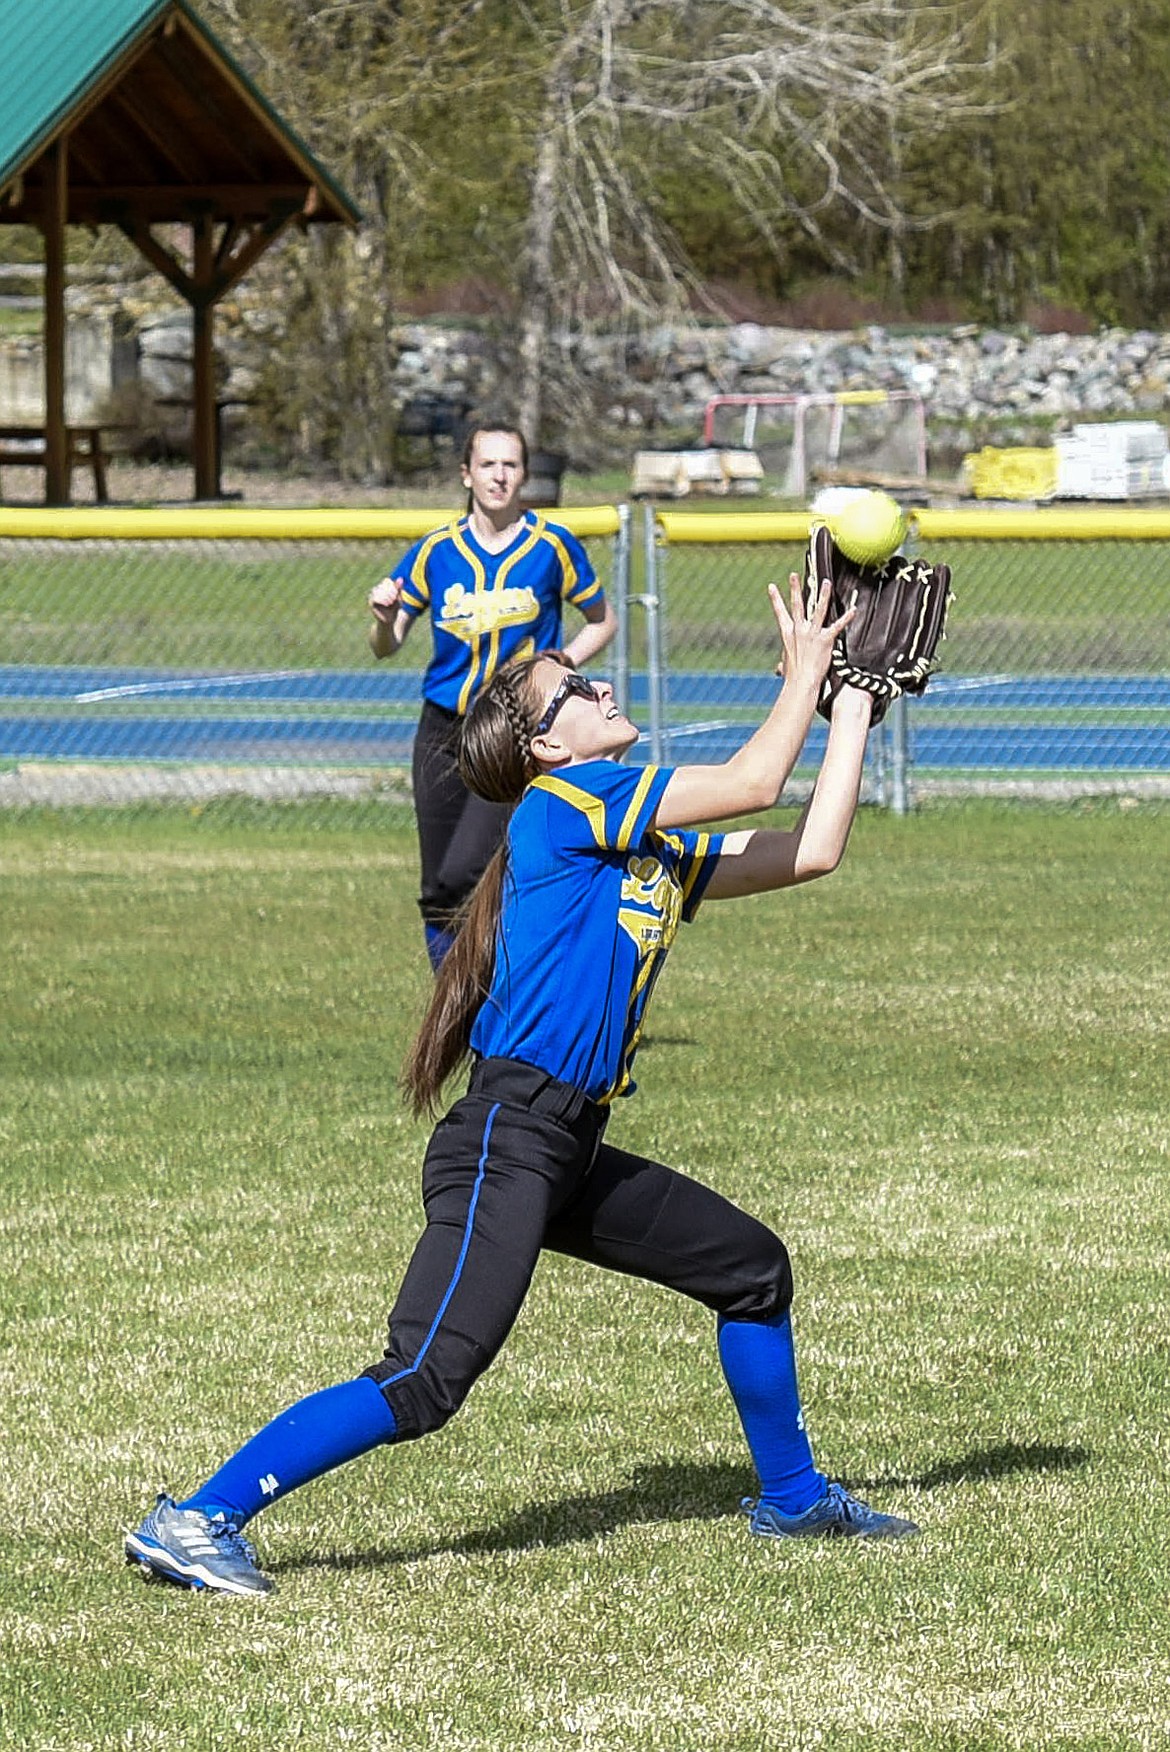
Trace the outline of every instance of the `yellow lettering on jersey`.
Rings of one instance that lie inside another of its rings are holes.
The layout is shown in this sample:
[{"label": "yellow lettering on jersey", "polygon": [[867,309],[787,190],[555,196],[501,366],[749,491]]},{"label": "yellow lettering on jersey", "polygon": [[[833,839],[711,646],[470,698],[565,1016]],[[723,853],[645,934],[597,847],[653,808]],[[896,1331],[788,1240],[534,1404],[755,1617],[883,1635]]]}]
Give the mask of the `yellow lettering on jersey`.
[{"label": "yellow lettering on jersey", "polygon": [[487,634],[497,637],[500,627],[528,622],[540,611],[533,591],[519,586],[493,590],[468,589],[462,584],[453,584],[446,591],[436,619],[444,631],[468,644]]},{"label": "yellow lettering on jersey", "polygon": [[[689,900],[710,851],[710,835],[704,831],[696,835],[693,853],[685,868],[682,895],[684,905]],[[651,837],[656,842],[672,849],[681,865],[684,861],[684,842],[678,835],[668,832],[655,832]]]},{"label": "yellow lettering on jersey", "polygon": [[672,941],[678,926],[682,905],[682,890],[676,875],[657,859],[651,856],[634,855],[627,862],[622,888],[622,908],[635,907],[640,909],[640,916],[648,913],[659,927],[659,941],[664,935],[666,947]]},{"label": "yellow lettering on jersey", "polygon": [[[638,948],[639,964],[629,1000],[630,1015],[635,1013],[639,998],[652,987],[665,956],[677,932],[683,910],[708,851],[709,835],[698,836],[694,858],[683,882],[676,868],[651,854],[634,854],[627,860],[617,921]],[[599,1100],[606,1105],[624,1092],[631,1082],[631,1065],[644,1029],[645,1006],[630,1034],[624,1050],[621,1069],[612,1087]],[[681,860],[684,852],[684,840],[673,834],[655,833],[649,838]]]},{"label": "yellow lettering on jersey", "polygon": [[636,944],[640,956],[648,955],[650,951],[662,947],[663,927],[661,920],[635,909],[622,907],[619,911],[619,923]]}]

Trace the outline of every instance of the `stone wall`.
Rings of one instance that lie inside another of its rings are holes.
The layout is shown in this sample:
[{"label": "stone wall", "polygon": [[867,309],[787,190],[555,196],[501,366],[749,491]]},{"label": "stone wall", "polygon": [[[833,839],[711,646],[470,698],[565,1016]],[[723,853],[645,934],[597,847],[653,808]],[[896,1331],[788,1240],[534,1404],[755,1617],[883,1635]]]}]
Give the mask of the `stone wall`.
[{"label": "stone wall", "polygon": [[[1088,336],[1019,334],[964,326],[937,333],[905,335],[874,327],[845,333],[789,330],[742,324],[721,329],[664,327],[635,342],[585,336],[573,346],[569,362],[602,419],[613,426],[645,430],[690,428],[697,437],[707,401],[715,394],[812,394],[872,388],[913,391],[923,398],[932,432],[960,443],[983,441],[987,427],[994,427],[1001,441],[1026,441],[1029,434],[1082,420],[1116,417],[1160,418],[1170,406],[1170,334],[1111,330]],[[425,389],[478,396],[492,361],[483,359],[481,340],[423,324],[401,327],[399,375],[406,394]]]},{"label": "stone wall", "polygon": [[[117,385],[122,349],[110,315],[89,312],[70,316],[66,344],[66,417],[83,424],[104,411]],[[44,420],[44,349],[38,336],[19,335],[0,339],[0,424],[39,423]]]},{"label": "stone wall", "polygon": [[[1090,336],[1039,335],[960,326],[941,332],[903,334],[873,326],[849,332],[799,331],[742,324],[723,328],[664,326],[634,339],[587,335],[574,340],[551,377],[562,389],[559,411],[569,450],[596,451],[611,444],[698,441],[705,404],[714,394],[795,394],[878,388],[916,391],[926,405],[932,447],[957,453],[985,442],[1028,443],[1074,421],[1116,417],[1163,418],[1170,404],[1170,334],[1108,330]],[[190,393],[190,315],[128,290],[73,288],[70,294],[69,410],[75,420],[102,416],[114,391],[136,379],[150,394],[179,402]],[[403,400],[424,391],[467,399],[477,408],[508,407],[510,337],[479,327],[409,322],[396,328],[397,377]],[[222,357],[223,395],[251,398],[279,327],[278,316],[244,300],[222,308],[216,330]],[[0,423],[39,417],[40,342],[25,337],[0,342]]]},{"label": "stone wall", "polygon": [[[1155,414],[1166,406],[1170,382],[1170,335],[1108,331],[1091,336],[1023,335],[966,326],[939,333],[904,336],[875,327],[847,334],[787,331],[740,325],[713,337],[687,336],[660,343],[665,404],[681,414],[690,414],[708,395],[728,388],[740,393],[811,393],[870,388],[913,390],[922,396],[932,416],[959,421],[975,421],[990,411],[1047,418]],[[700,362],[703,347],[711,350],[712,367]]]},{"label": "stone wall", "polygon": [[[708,400],[716,394],[813,394],[855,389],[909,390],[923,397],[933,454],[958,454],[982,444],[1045,441],[1053,430],[1084,420],[1163,417],[1170,413],[1170,334],[1109,330],[1086,336],[1028,334],[960,326],[946,331],[906,335],[875,327],[846,332],[799,331],[742,324],[722,328],[665,326],[639,338],[579,337],[553,379],[570,386],[560,409],[569,447],[597,448],[599,430],[613,442],[698,441]],[[415,322],[397,327],[397,376],[404,399],[422,392],[469,399],[477,408],[507,406],[507,348],[483,332]]]}]

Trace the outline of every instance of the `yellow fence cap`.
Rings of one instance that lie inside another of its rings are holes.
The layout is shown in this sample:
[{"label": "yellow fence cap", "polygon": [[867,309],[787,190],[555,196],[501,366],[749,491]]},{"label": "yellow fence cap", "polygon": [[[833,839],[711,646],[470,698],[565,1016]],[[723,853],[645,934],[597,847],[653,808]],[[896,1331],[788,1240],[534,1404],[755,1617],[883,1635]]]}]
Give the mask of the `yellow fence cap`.
[{"label": "yellow fence cap", "polygon": [[[0,506],[0,536],[50,540],[87,540],[362,541],[411,542],[463,514],[459,508],[392,509],[199,507],[132,509],[115,507],[19,508]],[[616,505],[545,510],[539,514],[583,539],[617,534],[621,520]]]},{"label": "yellow fence cap", "polygon": [[1040,541],[1117,541],[1170,540],[1170,508],[1160,509],[1133,507],[1068,507],[1020,508],[987,506],[982,508],[916,509],[907,513],[911,523],[924,545],[949,540]]},{"label": "yellow fence cap", "polygon": [[668,543],[740,543],[755,542],[800,543],[806,542],[811,523],[825,520],[805,510],[796,512],[715,513],[661,512],[656,514],[656,525]]}]

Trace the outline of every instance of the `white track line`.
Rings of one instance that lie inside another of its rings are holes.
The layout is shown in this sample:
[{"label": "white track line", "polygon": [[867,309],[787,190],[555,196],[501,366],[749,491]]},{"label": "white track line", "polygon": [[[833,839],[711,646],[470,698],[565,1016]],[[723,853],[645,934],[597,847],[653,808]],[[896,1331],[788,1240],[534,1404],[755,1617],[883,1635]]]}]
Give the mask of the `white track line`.
[{"label": "white track line", "polygon": [[89,703],[118,698],[196,690],[210,686],[242,686],[254,683],[313,676],[317,671],[267,671],[248,674],[216,675],[129,684],[79,693],[73,696],[74,703]]},{"label": "white track line", "polygon": [[933,678],[930,684],[930,692],[936,696],[941,693],[960,693],[978,690],[987,687],[1001,687],[1026,682],[1029,678],[1017,675],[1001,674],[1000,675],[976,676],[959,679]]},{"label": "white track line", "polygon": [[730,729],[742,729],[750,734],[755,726],[750,720],[744,721],[713,720],[714,721],[687,723],[682,725],[673,725],[669,727],[669,736],[672,741],[687,736],[692,736]]}]

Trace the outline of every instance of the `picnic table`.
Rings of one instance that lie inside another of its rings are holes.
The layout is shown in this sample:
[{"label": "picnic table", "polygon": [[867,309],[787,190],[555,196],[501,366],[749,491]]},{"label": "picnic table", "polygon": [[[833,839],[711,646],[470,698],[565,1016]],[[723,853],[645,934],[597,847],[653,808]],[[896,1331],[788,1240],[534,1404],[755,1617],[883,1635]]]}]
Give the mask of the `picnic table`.
[{"label": "picnic table", "polygon": [[[92,471],[96,501],[101,504],[109,503],[106,470],[107,454],[103,446],[103,435],[121,428],[107,424],[70,424],[66,425],[68,470],[70,474],[76,465]],[[3,499],[3,471],[5,467],[47,467],[46,429],[43,424],[0,424],[0,503]]]}]

